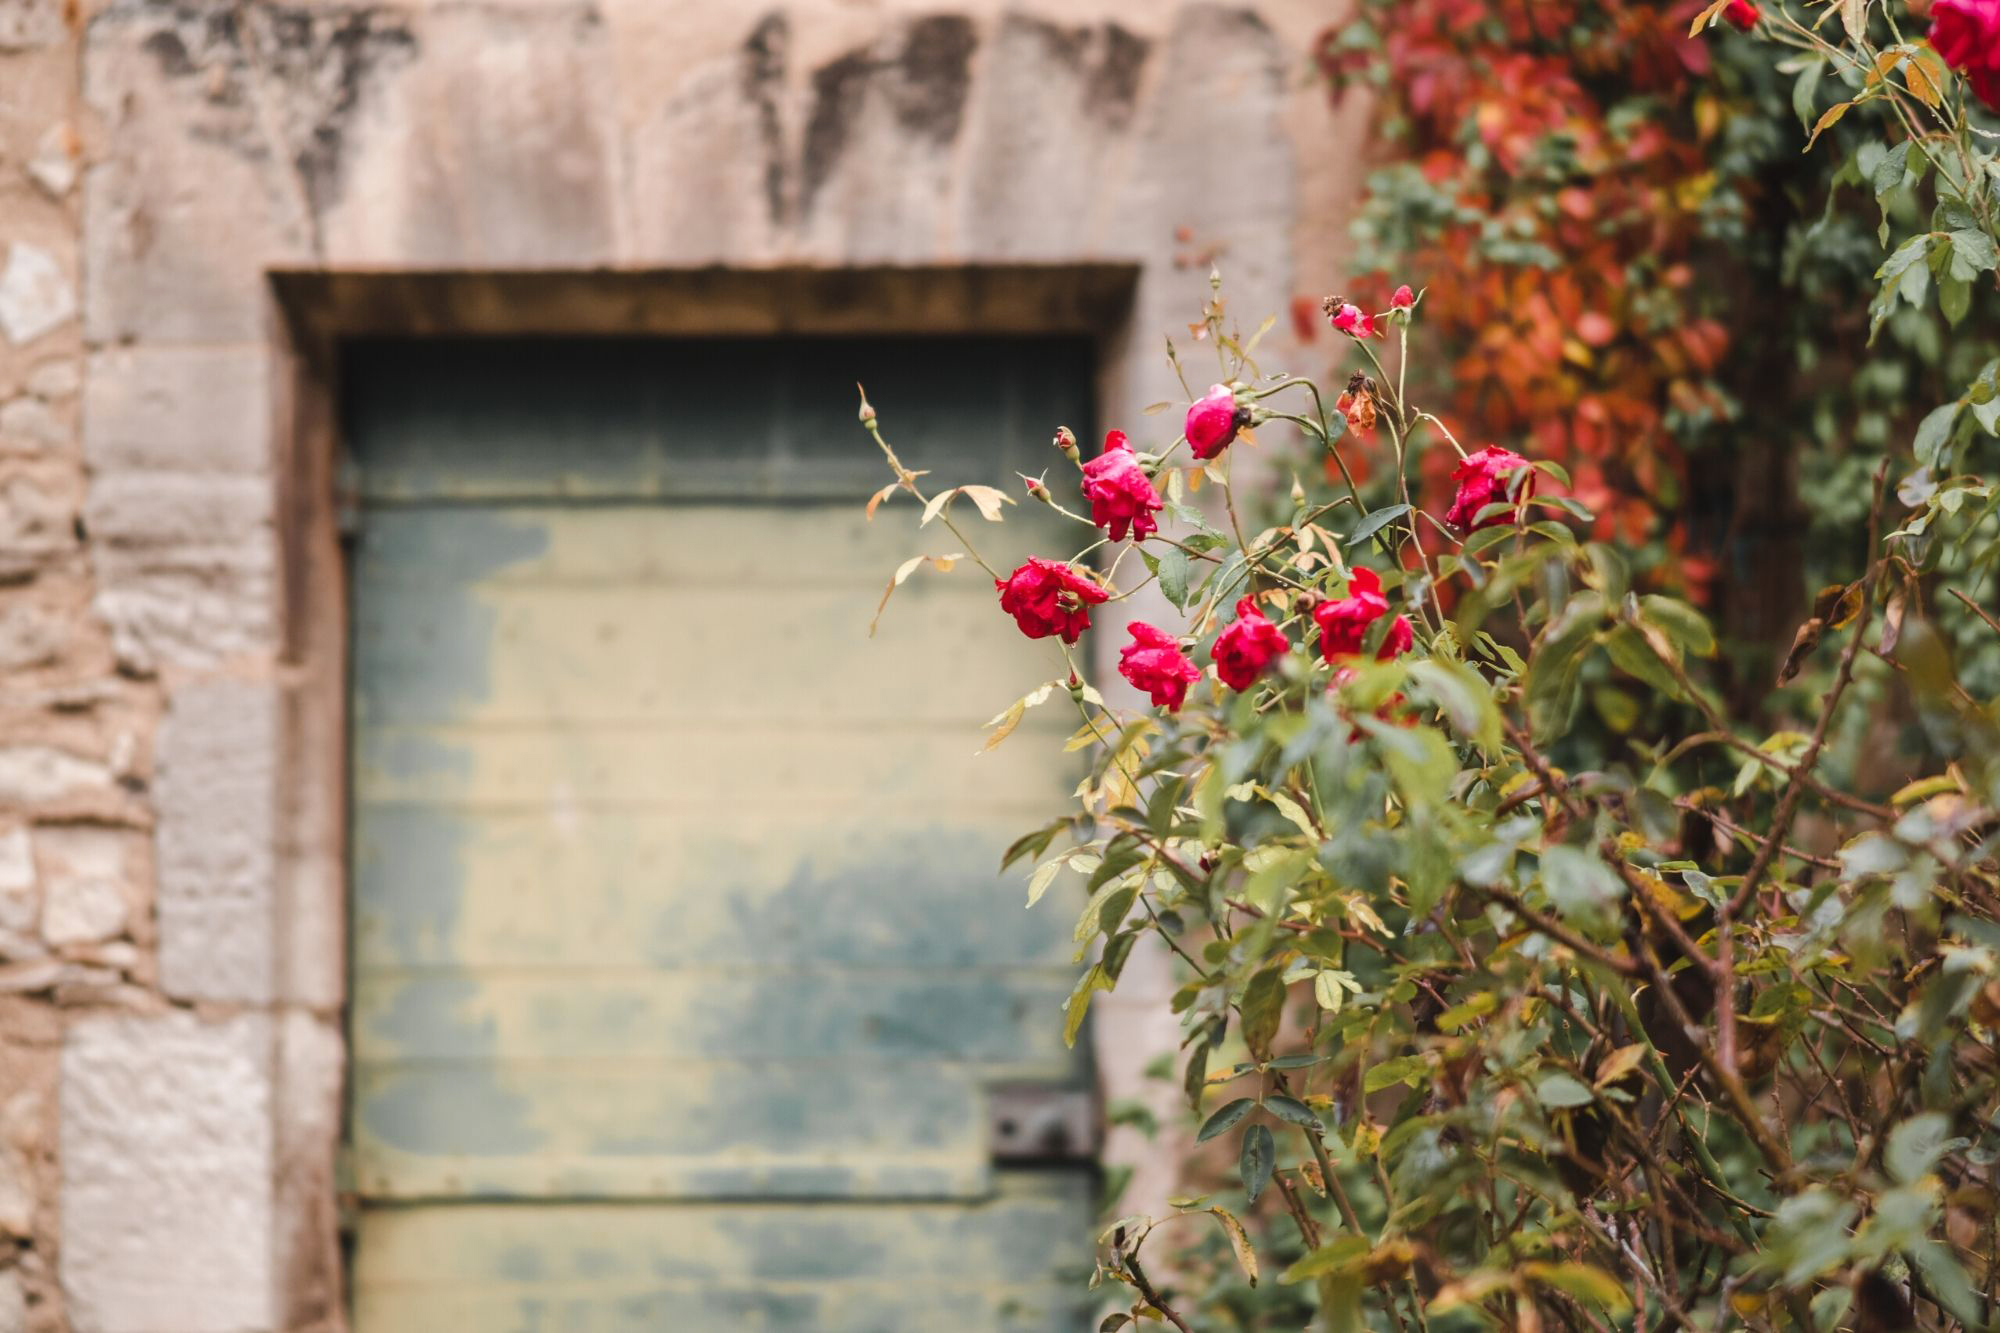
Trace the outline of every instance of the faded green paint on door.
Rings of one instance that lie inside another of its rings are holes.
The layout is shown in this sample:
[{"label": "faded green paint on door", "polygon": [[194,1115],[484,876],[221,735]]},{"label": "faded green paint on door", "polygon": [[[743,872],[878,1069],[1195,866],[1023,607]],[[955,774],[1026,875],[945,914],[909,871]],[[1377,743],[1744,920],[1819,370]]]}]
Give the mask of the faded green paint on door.
[{"label": "faded green paint on door", "polygon": [[[1088,421],[1088,352],[1072,345],[932,342],[370,344],[351,349],[347,416],[360,502],[353,566],[353,956],[350,1154],[361,1204],[352,1277],[358,1330],[1055,1329],[1080,1327],[1094,1177],[1080,1168],[1000,1170],[988,1160],[983,1090],[998,1082],[1083,1086],[1086,1073],[1060,1043],[1060,1005],[1075,974],[1060,914],[1028,911],[993,871],[1006,838],[1061,804],[1042,736],[978,757],[977,721],[1056,668],[1055,654],[1007,635],[978,569],[920,573],[900,590],[873,642],[864,632],[889,571],[915,548],[908,514],[864,522],[859,500],[882,479],[852,418],[852,380],[866,377],[911,465],[996,482],[1047,465],[1050,426]],[[990,537],[999,556],[1026,554],[1046,515],[1017,508]],[[1052,708],[1027,725],[1066,731]]]}]

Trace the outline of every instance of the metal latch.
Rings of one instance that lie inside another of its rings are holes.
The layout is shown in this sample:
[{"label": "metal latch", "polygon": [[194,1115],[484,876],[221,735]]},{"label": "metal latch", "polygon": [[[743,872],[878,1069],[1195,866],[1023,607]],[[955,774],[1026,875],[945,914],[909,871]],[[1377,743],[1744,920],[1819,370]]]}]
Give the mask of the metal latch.
[{"label": "metal latch", "polygon": [[1102,1145],[1103,1127],[1094,1094],[1089,1089],[1046,1084],[1000,1084],[987,1089],[989,1155],[995,1162],[1094,1162]]}]

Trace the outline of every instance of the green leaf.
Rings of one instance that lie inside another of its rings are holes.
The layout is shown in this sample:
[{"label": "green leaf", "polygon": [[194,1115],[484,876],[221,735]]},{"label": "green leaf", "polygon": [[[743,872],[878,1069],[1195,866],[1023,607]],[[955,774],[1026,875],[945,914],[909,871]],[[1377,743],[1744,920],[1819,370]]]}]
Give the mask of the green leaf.
[{"label": "green leaf", "polygon": [[1239,1172],[1250,1204],[1254,1205],[1272,1178],[1275,1165],[1275,1143],[1270,1130],[1262,1124],[1254,1124],[1244,1135],[1239,1161]]},{"label": "green leaf", "polygon": [[1291,1284],[1324,1276],[1341,1271],[1355,1264],[1370,1252],[1370,1245],[1366,1237],[1348,1231],[1305,1255],[1286,1269],[1279,1279],[1282,1284]]},{"label": "green leaf", "polygon": [[1699,657],[1710,657],[1715,653],[1717,645],[1713,630],[1704,616],[1685,602],[1659,595],[1646,595],[1639,600],[1641,617],[1662,631],[1686,653]]},{"label": "green leaf", "polygon": [[1875,273],[1876,278],[1886,283],[1897,278],[1905,271],[1924,257],[1933,238],[1930,233],[1922,233],[1911,237],[1901,244],[1882,264]]},{"label": "green leaf", "polygon": [[1871,184],[1874,193],[1878,198],[1900,187],[1907,173],[1907,165],[1912,141],[1904,140],[1897,144],[1878,161],[1872,174]]},{"label": "green leaf", "polygon": [[1323,1131],[1324,1127],[1317,1113],[1303,1103],[1281,1094],[1266,1095],[1264,1102],[1265,1109],[1280,1120],[1316,1132]]},{"label": "green leaf", "polygon": [[1937,470],[1941,452],[1949,439],[1962,405],[1955,401],[1934,409],[1924,417],[1915,434],[1913,449],[1919,465]]},{"label": "green leaf", "polygon": [[1893,1177],[1903,1184],[1911,1184],[1925,1176],[1950,1147],[1950,1121],[1943,1113],[1926,1112],[1899,1123],[1891,1131],[1884,1150],[1884,1162]]},{"label": "green leaf", "polygon": [[1189,600],[1189,561],[1185,552],[1176,547],[1167,550],[1159,559],[1159,581],[1162,594],[1178,609],[1185,610]]},{"label": "green leaf", "polygon": [[1224,1105],[1215,1112],[1203,1123],[1196,1136],[1196,1143],[1207,1142],[1232,1128],[1250,1114],[1256,1105],[1255,1100],[1248,1098],[1239,1098]]},{"label": "green leaf", "polygon": [[1286,989],[1281,966],[1275,960],[1255,974],[1247,985],[1240,1005],[1243,1037],[1253,1056],[1261,1059],[1269,1057],[1271,1044],[1281,1023]]},{"label": "green leaf", "polygon": [[1561,914],[1568,917],[1603,919],[1621,894],[1622,885],[1615,873],[1595,853],[1565,845],[1545,848],[1541,855],[1541,880],[1550,900]]},{"label": "green leaf", "polygon": [[1813,123],[1816,92],[1826,70],[1826,62],[1822,59],[1813,59],[1804,66],[1792,89],[1792,106],[1803,128]]},{"label": "green leaf", "polygon": [[1590,1088],[1572,1076],[1562,1071],[1555,1071],[1543,1076],[1536,1084],[1535,1093],[1538,1101],[1544,1106],[1551,1109],[1572,1108],[1590,1104],[1594,1099]]},{"label": "green leaf", "polygon": [[1460,735],[1475,742],[1490,755],[1500,750],[1502,724],[1491,686],[1475,668],[1465,663],[1443,658],[1428,658],[1415,661],[1409,669],[1411,679],[1421,686],[1426,696],[1440,708]]},{"label": "green leaf", "polygon": [[2000,250],[1996,250],[1995,241],[1983,230],[1967,228],[1951,232],[1950,237],[1955,259],[1971,271],[1959,275],[1969,278],[2000,265]]},{"label": "green leaf", "polygon": [[1373,1093],[1401,1083],[1415,1087],[1428,1076],[1428,1066],[1421,1056],[1405,1056],[1386,1061],[1368,1068],[1363,1081],[1364,1092]]},{"label": "green leaf", "polygon": [[1348,538],[1348,545],[1353,546],[1361,544],[1394,520],[1410,512],[1411,507],[1407,504],[1398,503],[1372,512],[1362,518]]},{"label": "green leaf", "polygon": [[1938,294],[1939,308],[1950,325],[1957,326],[1969,311],[1971,299],[1971,285],[1966,279],[1953,272],[1941,276],[1938,281]]}]

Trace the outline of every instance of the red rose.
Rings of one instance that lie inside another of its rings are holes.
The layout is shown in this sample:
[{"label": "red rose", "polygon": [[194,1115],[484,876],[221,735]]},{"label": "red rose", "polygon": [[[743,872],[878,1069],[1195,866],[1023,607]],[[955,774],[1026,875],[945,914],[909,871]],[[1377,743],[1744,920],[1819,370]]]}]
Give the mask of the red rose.
[{"label": "red rose", "polygon": [[1757,6],[1747,0],[1731,0],[1722,13],[1722,17],[1740,31],[1747,32],[1754,28],[1760,16],[1760,12]]},{"label": "red rose", "polygon": [[1342,303],[1335,308],[1330,317],[1333,329],[1358,339],[1366,339],[1374,336],[1376,330],[1373,316],[1364,312],[1352,303]]},{"label": "red rose", "polygon": [[[1321,632],[1321,652],[1330,664],[1361,653],[1370,626],[1388,612],[1389,604],[1382,592],[1379,578],[1371,569],[1362,568],[1352,571],[1347,598],[1322,602],[1312,612]],[[1413,632],[1407,619],[1399,614],[1393,622],[1377,654],[1379,660],[1386,660],[1410,649],[1413,644]]]},{"label": "red rose", "polygon": [[1291,646],[1281,630],[1258,610],[1253,599],[1246,597],[1236,602],[1236,619],[1220,633],[1212,649],[1212,656],[1222,680],[1232,689],[1242,691],[1251,687],[1273,661],[1285,654]]},{"label": "red rose", "polygon": [[1109,594],[1101,587],[1062,562],[1034,557],[1013,571],[1007,579],[995,581],[1003,611],[1013,616],[1023,634],[1032,639],[1060,636],[1066,644],[1073,644],[1090,625],[1089,606],[1105,602]]},{"label": "red rose", "polygon": [[1929,36],[1930,44],[1950,66],[1964,73],[1978,98],[1992,108],[2000,110],[2000,0],[1936,0],[1931,11],[1933,23]]},{"label": "red rose", "polygon": [[1164,506],[1136,459],[1122,430],[1107,433],[1103,454],[1083,466],[1082,495],[1090,502],[1092,523],[1105,529],[1113,541],[1125,540],[1128,528],[1134,537],[1142,540],[1158,528],[1152,514]]},{"label": "red rose", "polygon": [[1410,285],[1404,284],[1396,289],[1391,298],[1391,309],[1402,311],[1408,311],[1414,306],[1415,297]]},{"label": "red rose", "polygon": [[1225,385],[1218,384],[1210,387],[1207,394],[1189,406],[1185,421],[1185,434],[1196,459],[1207,460],[1216,457],[1234,440],[1248,413],[1239,410],[1233,392]]},{"label": "red rose", "polygon": [[1189,686],[1200,679],[1201,671],[1180,649],[1176,640],[1150,624],[1135,621],[1129,627],[1134,642],[1121,649],[1119,673],[1136,688],[1147,692],[1153,704],[1176,712],[1182,706]]},{"label": "red rose", "polygon": [[[1460,485],[1446,516],[1446,522],[1454,527],[1469,530],[1507,522],[1506,514],[1494,514],[1481,521],[1478,516],[1485,507],[1508,499],[1508,478],[1515,472],[1528,466],[1528,460],[1512,451],[1489,445],[1461,461],[1451,476]],[[1524,495],[1532,488],[1531,478],[1524,488]]]}]

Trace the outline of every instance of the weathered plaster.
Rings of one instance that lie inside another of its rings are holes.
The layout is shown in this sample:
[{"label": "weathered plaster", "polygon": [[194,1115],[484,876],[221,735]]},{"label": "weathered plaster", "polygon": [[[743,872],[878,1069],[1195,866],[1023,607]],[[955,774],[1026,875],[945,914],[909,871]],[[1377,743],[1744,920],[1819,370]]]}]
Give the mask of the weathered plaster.
[{"label": "weathered plaster", "polygon": [[[410,331],[864,328],[888,311],[912,330],[1057,327],[1100,334],[1104,410],[1116,421],[1180,390],[1154,349],[1205,295],[1206,266],[1178,263],[1177,229],[1219,249],[1234,309],[1250,321],[1337,281],[1337,219],[1355,179],[1354,112],[1331,118],[1302,56],[1329,14],[1321,0],[1196,4],[1149,0],[399,0],[0,0],[0,453],[0,1330],[341,1327],[333,1160],[342,1073],[344,625],[327,330]],[[1101,1006],[1110,1045],[1152,1043],[1159,1001],[1136,992]],[[1079,267],[1073,284],[948,274],[954,265]],[[746,281],[646,274],[714,266],[791,273]],[[843,279],[837,270],[867,265],[938,270]]]}]

